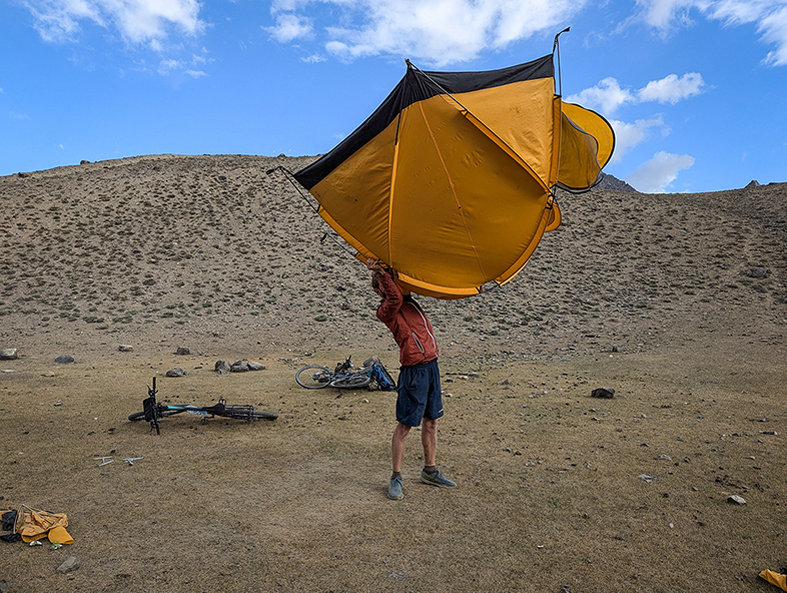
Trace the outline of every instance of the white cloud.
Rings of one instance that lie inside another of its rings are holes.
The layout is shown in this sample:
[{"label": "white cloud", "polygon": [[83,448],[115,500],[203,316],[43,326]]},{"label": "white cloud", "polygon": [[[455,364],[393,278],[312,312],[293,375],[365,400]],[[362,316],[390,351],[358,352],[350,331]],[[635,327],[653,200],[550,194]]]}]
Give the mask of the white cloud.
[{"label": "white cloud", "polygon": [[93,8],[88,0],[30,0],[24,3],[35,19],[35,27],[45,41],[58,41],[70,37],[79,29],[79,21],[85,19],[91,20],[104,27],[104,21],[100,14]]},{"label": "white cloud", "polygon": [[158,69],[159,74],[165,75],[170,73],[181,68],[182,67],[181,63],[177,60],[173,59],[165,59],[160,61]]},{"label": "white cloud", "polygon": [[185,73],[193,78],[200,78],[208,75],[204,72],[205,71],[186,69]]},{"label": "white cloud", "polygon": [[641,101],[656,101],[660,103],[669,103],[674,104],[681,100],[701,93],[705,84],[702,76],[698,73],[688,73],[679,78],[676,74],[671,74],[661,79],[648,82],[647,85],[638,91],[638,96]]},{"label": "white cloud", "polygon": [[160,49],[162,41],[169,36],[173,28],[186,35],[195,35],[201,32],[205,25],[199,18],[200,5],[197,0],[26,0],[25,5],[35,18],[35,27],[46,41],[63,41],[72,37],[79,31],[81,22],[87,21],[108,29],[116,28],[124,40],[133,44],[150,44],[153,49]]},{"label": "white cloud", "polygon": [[760,16],[772,6],[774,2],[767,0],[718,0],[714,2],[702,2],[698,8],[710,12],[712,18],[723,20],[730,24],[739,24],[750,23],[759,20]]},{"label": "white cloud", "polygon": [[787,5],[778,10],[772,13],[761,20],[758,24],[758,30],[762,35],[763,40],[776,46],[776,49],[768,53],[765,61],[777,66],[783,66],[787,65]]},{"label": "white cloud", "polygon": [[300,60],[306,63],[318,63],[326,61],[326,58],[323,56],[318,54],[314,54],[307,57],[303,58]]},{"label": "white cloud", "polygon": [[308,0],[273,0],[271,3],[271,12],[290,12],[295,11],[298,7],[303,5],[308,4]]},{"label": "white cloud", "polygon": [[616,120],[609,120],[615,133],[615,147],[612,159],[613,163],[620,162],[625,154],[648,138],[650,128],[663,127],[664,123],[660,115],[650,119],[643,119],[637,120],[633,123],[629,123]]},{"label": "white cloud", "polygon": [[602,114],[611,115],[620,107],[626,104],[635,104],[651,101],[674,104],[681,100],[701,93],[705,85],[703,78],[699,73],[687,73],[680,77],[675,74],[670,74],[661,79],[648,82],[645,87],[633,92],[628,89],[621,87],[619,82],[613,77],[609,77],[602,80],[595,86],[585,89],[578,93],[566,97],[566,102],[575,102],[592,109],[598,109]]},{"label": "white cloud", "polygon": [[[283,16],[298,18],[290,24],[309,23],[327,52],[348,60],[369,55],[389,54],[408,57],[438,66],[470,60],[487,48],[498,49],[541,32],[552,32],[582,9],[588,0],[431,0],[427,2],[420,0],[274,0],[270,9],[278,25],[272,29],[282,31],[282,40],[289,41],[287,31],[302,32],[297,26],[292,30],[281,26]],[[320,23],[320,17],[330,13],[331,23]]]},{"label": "white cloud", "polygon": [[684,26],[691,23],[690,13],[690,9],[700,7],[700,5],[708,4],[708,1],[698,0],[637,0],[637,5],[643,8],[639,17],[647,24],[662,31],[666,32],[674,26],[674,22],[677,21]]},{"label": "white cloud", "polygon": [[276,14],[276,26],[264,28],[273,35],[271,36],[276,40],[283,43],[287,43],[301,38],[308,37],[312,31],[312,25],[308,20],[292,13]]},{"label": "white cloud", "polygon": [[734,26],[754,24],[762,40],[775,48],[767,53],[765,61],[774,65],[787,65],[787,2],[783,0],[637,0],[637,4],[640,8],[639,18],[665,35],[677,27],[691,25],[691,12],[695,11],[713,20],[723,21],[725,25]]},{"label": "white cloud", "polygon": [[679,172],[693,166],[695,161],[694,156],[673,154],[661,151],[655,154],[653,158],[645,163],[625,179],[629,183],[638,190],[647,193],[662,193],[666,191],[671,183],[675,181]]},{"label": "white cloud", "polygon": [[609,114],[613,114],[622,104],[635,102],[635,95],[631,93],[628,89],[622,89],[616,79],[611,76],[600,81],[596,86],[585,89],[579,93],[566,97],[567,102],[577,103],[590,108],[598,108],[602,113]]}]

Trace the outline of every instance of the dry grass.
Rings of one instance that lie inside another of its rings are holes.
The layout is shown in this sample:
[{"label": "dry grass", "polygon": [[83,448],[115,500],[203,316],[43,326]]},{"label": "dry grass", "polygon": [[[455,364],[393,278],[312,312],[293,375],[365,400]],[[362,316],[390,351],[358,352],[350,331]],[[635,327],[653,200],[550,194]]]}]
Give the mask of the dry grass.
[{"label": "dry grass", "polygon": [[[182,357],[60,366],[48,377],[51,366],[20,362],[18,372],[3,378],[4,435],[14,443],[3,460],[6,502],[32,504],[68,513],[75,545],[56,551],[7,543],[5,577],[19,591],[36,590],[58,582],[74,591],[288,590],[301,591],[420,590],[426,580],[437,579],[433,591],[558,591],[563,583],[575,591],[627,591],[764,590],[754,577],[762,569],[784,561],[786,470],[783,435],[765,435],[785,425],[784,366],[758,351],[760,364],[731,367],[713,356],[664,369],[674,352],[659,352],[547,363],[512,363],[478,370],[478,376],[452,375],[440,437],[440,466],[460,483],[456,491],[437,490],[417,482],[420,455],[416,432],[407,446],[404,502],[385,499],[393,394],[302,390],[292,381],[297,364],[265,359],[266,371],[221,377],[211,371],[208,357],[191,357],[186,379],[160,379],[161,392],[176,401],[212,402],[219,396],[281,412],[278,421],[250,423],[215,419],[203,425],[194,416],[164,418],[160,437],[149,433],[146,425],[125,421],[126,414],[141,408],[145,378],[182,362]],[[83,562],[70,581],[53,571],[72,552]],[[589,390],[598,384],[617,386],[618,396],[610,401],[589,398]],[[731,493],[746,497],[743,508],[725,502]],[[94,457],[112,455],[115,463],[101,467]],[[121,461],[127,457],[145,457],[131,466]],[[656,477],[650,484],[638,477],[641,473]]]}]

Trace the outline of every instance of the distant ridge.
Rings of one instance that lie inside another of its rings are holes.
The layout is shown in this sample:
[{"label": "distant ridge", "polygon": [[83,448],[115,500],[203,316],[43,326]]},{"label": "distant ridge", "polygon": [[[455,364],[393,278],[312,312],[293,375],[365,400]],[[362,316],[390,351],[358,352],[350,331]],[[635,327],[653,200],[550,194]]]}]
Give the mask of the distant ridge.
[{"label": "distant ridge", "polygon": [[600,189],[614,190],[617,191],[635,193],[640,193],[640,192],[627,183],[611,175],[601,172],[601,181],[594,187]]}]

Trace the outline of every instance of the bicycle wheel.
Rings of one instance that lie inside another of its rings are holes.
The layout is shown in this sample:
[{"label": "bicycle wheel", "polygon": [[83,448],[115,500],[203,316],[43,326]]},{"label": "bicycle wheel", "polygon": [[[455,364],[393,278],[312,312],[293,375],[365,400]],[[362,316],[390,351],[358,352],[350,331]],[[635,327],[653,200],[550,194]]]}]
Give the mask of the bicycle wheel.
[{"label": "bicycle wheel", "polygon": [[329,383],[332,387],[344,389],[359,389],[368,387],[371,381],[371,376],[367,373],[356,373],[354,374],[346,375],[333,380]]},{"label": "bicycle wheel", "polygon": [[226,406],[223,412],[219,416],[249,421],[259,419],[274,420],[278,417],[278,413],[256,409],[250,405],[234,405],[230,406]]},{"label": "bicycle wheel", "polygon": [[255,409],[252,413],[252,418],[257,419],[274,420],[278,418],[278,413],[275,412],[259,410]]},{"label": "bicycle wheel", "polygon": [[299,370],[296,374],[296,382],[301,386],[308,389],[318,389],[323,388],[329,385],[333,373],[327,367],[316,365],[309,365]]},{"label": "bicycle wheel", "polygon": [[[159,418],[161,418],[177,414],[186,411],[183,409],[168,409],[164,408],[166,409],[159,410]],[[144,419],[144,411],[129,415],[128,419],[131,421],[135,421]]]}]

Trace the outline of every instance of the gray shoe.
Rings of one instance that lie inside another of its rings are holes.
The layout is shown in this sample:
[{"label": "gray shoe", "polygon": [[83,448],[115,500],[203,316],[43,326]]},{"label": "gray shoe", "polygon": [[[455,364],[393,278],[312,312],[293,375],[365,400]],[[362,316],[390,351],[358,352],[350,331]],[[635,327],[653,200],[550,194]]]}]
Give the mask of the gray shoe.
[{"label": "gray shoe", "polygon": [[395,500],[399,500],[403,499],[403,485],[401,477],[398,476],[391,479],[388,491],[388,498]]},{"label": "gray shoe", "polygon": [[455,487],[456,483],[442,475],[439,469],[432,473],[428,473],[424,469],[421,474],[421,482],[439,487],[448,488]]}]

